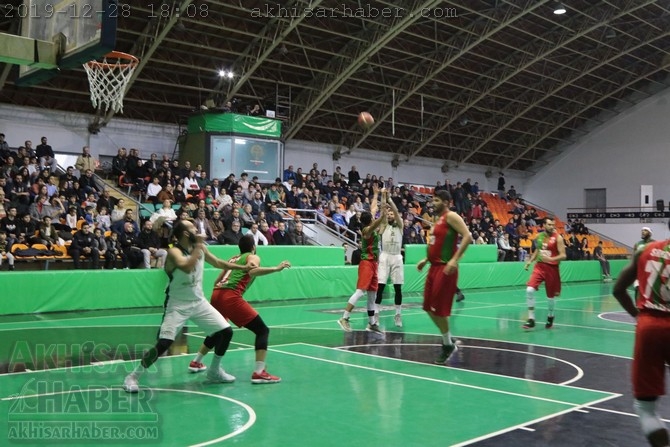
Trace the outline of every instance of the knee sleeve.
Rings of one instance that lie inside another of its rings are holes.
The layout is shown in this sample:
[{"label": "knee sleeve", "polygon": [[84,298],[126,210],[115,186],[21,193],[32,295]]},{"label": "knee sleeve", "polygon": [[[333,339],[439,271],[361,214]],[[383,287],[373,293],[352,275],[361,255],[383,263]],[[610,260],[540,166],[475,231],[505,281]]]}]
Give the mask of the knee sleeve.
[{"label": "knee sleeve", "polygon": [[256,335],[255,342],[255,350],[267,350],[268,346],[269,338],[269,334],[270,330],[259,315],[258,315],[248,324],[245,327],[251,331]]},{"label": "knee sleeve", "polygon": [[383,293],[385,289],[386,284],[380,284],[382,283],[378,284],[378,290],[377,290],[375,303],[377,304],[381,304],[383,297]]},{"label": "knee sleeve", "polygon": [[395,300],[395,305],[401,305],[402,303],[402,285],[400,284],[394,284]]},{"label": "knee sleeve", "polygon": [[226,328],[219,331],[212,335],[214,342],[215,354],[219,356],[223,356],[227,350],[229,346],[230,342],[232,338],[233,332],[232,328],[230,326]]},{"label": "knee sleeve", "polygon": [[166,352],[173,342],[173,340],[165,339],[159,339],[155,346],[148,350],[144,355],[141,362],[143,367],[147,368],[153,364],[160,356]]},{"label": "knee sleeve", "polygon": [[364,291],[360,289],[356,289],[356,290],[353,295],[352,295],[348,301],[348,303],[352,305],[353,306],[355,306],[357,302],[365,293]]},{"label": "knee sleeve", "polygon": [[536,290],[532,287],[528,286],[526,290],[526,300],[528,308],[534,308],[535,306],[535,294]]},{"label": "knee sleeve", "polygon": [[650,434],[660,430],[665,430],[665,425],[657,414],[656,411],[656,400],[648,401],[636,400],[634,402],[634,408],[639,417],[642,429],[645,436],[649,436]]},{"label": "knee sleeve", "polygon": [[212,336],[207,336],[204,341],[203,344],[210,350],[214,348],[216,344],[216,339]]}]

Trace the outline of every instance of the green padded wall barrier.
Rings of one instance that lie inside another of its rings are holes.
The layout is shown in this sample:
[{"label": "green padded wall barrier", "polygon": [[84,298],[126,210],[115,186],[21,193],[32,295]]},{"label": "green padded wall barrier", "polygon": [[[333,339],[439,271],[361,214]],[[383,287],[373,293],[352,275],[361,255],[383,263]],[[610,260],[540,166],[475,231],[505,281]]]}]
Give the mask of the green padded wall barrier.
[{"label": "green padded wall barrier", "polygon": [[[274,266],[285,260],[289,261],[294,267],[305,266],[313,267],[316,266],[344,266],[345,254],[343,247],[327,246],[257,246],[257,253],[261,260],[261,266],[268,267]],[[240,253],[238,246],[224,245],[212,245],[207,247],[211,253],[221,259],[227,260]]]},{"label": "green padded wall barrier", "polygon": [[[0,274],[0,315],[81,310],[162,306],[165,298],[164,293],[168,280],[164,272],[159,270],[73,270],[69,271],[12,272]],[[357,277],[357,266],[321,266],[317,267],[296,267],[257,278],[244,296],[250,301],[263,301],[348,296],[354,291]],[[459,286],[464,289],[502,287],[519,287],[519,298],[523,298],[523,286],[530,275],[519,261],[503,263],[461,263],[459,269]],[[602,277],[598,261],[566,261],[561,264],[561,275],[564,282],[598,280]],[[405,265],[405,293],[422,293],[427,267],[422,272],[418,272],[415,265]],[[219,271],[210,267],[204,274],[205,295],[209,297]],[[611,263],[612,276],[616,276],[629,261],[614,259]]]},{"label": "green padded wall barrier", "polygon": [[[497,262],[497,245],[470,245],[467,249],[460,263],[472,263]],[[425,244],[405,245],[405,260],[406,264],[415,264],[426,257],[427,251],[427,247]]]}]

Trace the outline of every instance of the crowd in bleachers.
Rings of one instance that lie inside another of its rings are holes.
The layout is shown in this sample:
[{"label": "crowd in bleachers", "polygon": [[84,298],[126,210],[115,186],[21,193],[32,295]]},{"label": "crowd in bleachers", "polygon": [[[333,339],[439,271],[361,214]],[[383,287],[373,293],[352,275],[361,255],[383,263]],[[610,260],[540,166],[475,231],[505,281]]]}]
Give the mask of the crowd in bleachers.
[{"label": "crowd in bleachers", "polygon": [[[110,188],[94,176],[100,165],[91,155],[88,147],[84,147],[74,166],[67,166],[64,172],[58,172],[53,151],[43,136],[41,145],[33,150],[30,141],[13,151],[0,133],[0,235],[0,251],[13,269],[13,251],[20,255],[54,253],[72,258],[75,268],[79,268],[82,260],[88,260],[93,268],[141,268],[161,267],[164,262],[171,225],[178,219],[191,218],[208,243],[236,245],[243,234],[250,232],[259,245],[307,245],[311,242],[304,232],[303,219],[314,218],[355,239],[361,228],[360,213],[370,209],[374,181],[388,189],[403,219],[403,238],[405,244],[425,243],[435,216],[430,197],[433,190],[447,189],[453,197],[453,209],[463,217],[472,232],[475,244],[492,244],[498,246],[498,261],[523,261],[528,254],[533,234],[541,229],[541,217],[533,207],[527,207],[513,186],[504,191],[504,177],[498,183],[498,194],[482,193],[477,182],[438,182],[434,188],[413,188],[408,185],[396,185],[392,179],[368,173],[363,177],[353,165],[345,176],[339,165],[332,174],[314,164],[307,172],[289,165],[273,183],[263,184],[246,173],[231,173],[226,179],[210,179],[201,166],[152,153],[146,161],[141,158],[139,150],[120,148],[113,159],[109,176],[120,190],[137,197],[151,213],[143,216],[119,194],[110,194]],[[588,238],[566,237],[570,259],[589,259]],[[582,222],[571,223],[563,231],[588,234]]]}]

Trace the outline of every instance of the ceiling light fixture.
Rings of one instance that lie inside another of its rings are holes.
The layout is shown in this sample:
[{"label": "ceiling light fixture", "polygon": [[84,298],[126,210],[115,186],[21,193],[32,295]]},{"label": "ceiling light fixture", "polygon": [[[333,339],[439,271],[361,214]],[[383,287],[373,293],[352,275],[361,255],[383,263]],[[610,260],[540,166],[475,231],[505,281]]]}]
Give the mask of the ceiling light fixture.
[{"label": "ceiling light fixture", "polygon": [[567,11],[565,7],[562,3],[558,2],[555,7],[553,13],[557,15],[561,15],[566,13]]},{"label": "ceiling light fixture", "polygon": [[222,69],[220,69],[218,73],[219,77],[226,77],[230,79],[234,78],[234,74],[232,70],[230,71]]}]

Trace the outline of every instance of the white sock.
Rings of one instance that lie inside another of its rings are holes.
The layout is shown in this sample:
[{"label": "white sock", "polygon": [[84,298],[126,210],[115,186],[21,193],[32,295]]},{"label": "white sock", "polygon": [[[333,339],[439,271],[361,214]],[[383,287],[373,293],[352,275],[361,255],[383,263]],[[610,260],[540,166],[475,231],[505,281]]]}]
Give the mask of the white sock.
[{"label": "white sock", "polygon": [[443,344],[448,346],[453,344],[451,335],[450,331],[446,331],[448,332],[442,334]]},{"label": "white sock", "polygon": [[213,357],[211,365],[211,370],[213,371],[217,371],[220,367],[221,361],[223,357],[215,354]]},{"label": "white sock", "polygon": [[146,369],[143,365],[142,365],[141,360],[136,366],[132,372],[131,374],[137,379],[143,374]]},{"label": "white sock", "polygon": [[259,374],[265,370],[265,362],[263,361],[256,361],[255,363],[255,367],[254,372],[258,374]]},{"label": "white sock", "polygon": [[194,357],[194,362],[198,363],[202,363],[202,361],[204,357],[204,355],[199,352],[198,352],[195,358]]},{"label": "white sock", "polygon": [[349,319],[350,315],[350,312],[345,310],[343,313],[343,318],[345,319]]},{"label": "white sock", "polygon": [[401,314],[402,306],[400,305],[396,305],[395,307],[396,313],[395,311],[396,315],[400,315]]},{"label": "white sock", "polygon": [[529,319],[533,319],[534,321],[535,317],[535,311],[533,310],[529,310],[528,313],[528,317]]},{"label": "white sock", "polygon": [[555,299],[553,298],[548,298],[548,315],[549,317],[553,317],[554,315],[555,303]]}]

